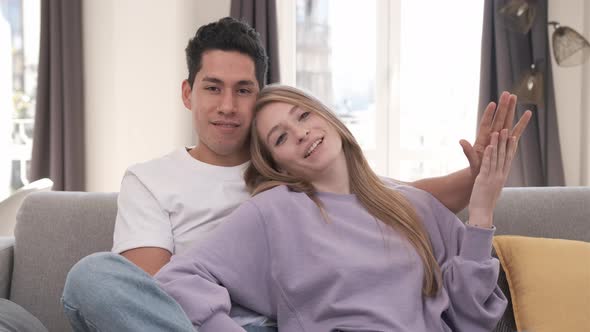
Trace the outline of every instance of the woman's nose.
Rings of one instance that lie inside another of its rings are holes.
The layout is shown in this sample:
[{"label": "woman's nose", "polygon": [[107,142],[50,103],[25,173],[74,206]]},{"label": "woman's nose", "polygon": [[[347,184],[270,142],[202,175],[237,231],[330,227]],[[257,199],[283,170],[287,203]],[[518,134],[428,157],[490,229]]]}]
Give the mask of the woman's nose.
[{"label": "woman's nose", "polygon": [[306,140],[310,133],[310,131],[309,130],[305,128],[301,128],[298,133],[299,141],[300,143]]}]

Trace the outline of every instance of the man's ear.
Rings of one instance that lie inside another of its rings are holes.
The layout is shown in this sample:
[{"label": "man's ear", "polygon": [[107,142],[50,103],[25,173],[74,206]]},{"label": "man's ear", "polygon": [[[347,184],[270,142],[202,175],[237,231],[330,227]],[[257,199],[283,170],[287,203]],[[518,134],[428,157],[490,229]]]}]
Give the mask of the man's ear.
[{"label": "man's ear", "polygon": [[189,111],[192,110],[191,105],[192,105],[191,98],[192,88],[189,81],[186,79],[184,80],[183,80],[181,89],[182,91],[182,100],[184,105]]}]

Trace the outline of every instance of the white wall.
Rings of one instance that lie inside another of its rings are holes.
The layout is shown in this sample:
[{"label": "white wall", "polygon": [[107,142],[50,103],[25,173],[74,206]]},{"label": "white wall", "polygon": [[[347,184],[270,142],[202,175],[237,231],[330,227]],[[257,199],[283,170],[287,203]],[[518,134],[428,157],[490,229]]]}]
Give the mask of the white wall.
[{"label": "white wall", "polygon": [[154,158],[181,146],[193,144],[193,138],[190,114],[182,105],[180,94],[181,81],[187,76],[184,52],[188,39],[192,37],[199,26],[230,14],[230,0],[203,1],[187,0],[101,0],[83,2],[84,42],[86,153],[87,174],[86,181],[87,191],[118,191],[124,171],[129,165]]},{"label": "white wall", "polygon": [[[590,126],[590,61],[582,66],[572,67],[561,67],[557,65],[554,58],[552,57],[556,103],[561,144],[565,175],[566,185],[590,185],[590,138],[587,131]],[[590,3],[583,0],[549,0],[549,20],[560,22],[562,26],[569,26],[583,35],[586,39],[590,39]],[[554,29],[549,28],[550,39]]]}]

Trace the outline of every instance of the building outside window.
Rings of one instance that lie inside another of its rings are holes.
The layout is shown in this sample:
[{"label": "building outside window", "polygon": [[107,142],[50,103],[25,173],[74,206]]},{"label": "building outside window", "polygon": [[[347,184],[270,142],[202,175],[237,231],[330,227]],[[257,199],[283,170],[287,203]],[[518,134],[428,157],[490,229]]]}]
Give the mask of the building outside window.
[{"label": "building outside window", "polygon": [[31,156],[37,77],[37,67],[39,52],[40,0],[0,0],[0,148],[1,152],[0,163],[0,199],[4,198],[17,189],[28,183],[28,172]]},{"label": "building outside window", "polygon": [[332,108],[356,137],[372,167],[380,174],[408,181],[426,177],[442,175],[467,167],[468,163],[458,142],[462,137],[472,142],[475,138],[479,85],[481,34],[483,15],[483,1],[463,0],[388,1],[384,0],[347,1],[325,0],[294,0],[295,16],[294,24],[284,19],[280,33],[295,29],[295,47],[279,46],[295,53],[295,85],[311,92]]}]

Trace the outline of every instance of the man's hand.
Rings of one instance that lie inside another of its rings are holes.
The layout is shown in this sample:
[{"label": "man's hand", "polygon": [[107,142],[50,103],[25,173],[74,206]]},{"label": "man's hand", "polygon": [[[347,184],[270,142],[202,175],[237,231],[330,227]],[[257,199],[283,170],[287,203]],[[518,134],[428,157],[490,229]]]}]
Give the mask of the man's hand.
[{"label": "man's hand", "polygon": [[429,192],[442,202],[447,208],[455,213],[460,211],[467,206],[471,196],[475,180],[480,171],[482,161],[486,147],[491,144],[491,133],[500,131],[506,129],[510,137],[514,136],[517,144],[532,115],[531,111],[526,111],[513,129],[512,126],[515,114],[516,102],[516,96],[506,92],[501,95],[498,105],[493,102],[489,103],[483,115],[478,131],[477,137],[473,147],[465,140],[461,140],[460,143],[471,167],[441,177],[424,179],[412,182],[411,185],[415,187]]},{"label": "man's hand", "polygon": [[479,173],[485,149],[491,142],[491,133],[495,132],[499,132],[503,129],[507,129],[509,137],[515,137],[516,142],[516,147],[521,136],[532,116],[532,112],[528,110],[523,114],[514,128],[512,124],[514,119],[517,100],[517,96],[504,91],[500,98],[497,108],[494,102],[489,103],[485,110],[478,129],[476,140],[473,146],[466,140],[461,140],[460,143],[469,162],[472,178],[475,179]]}]

